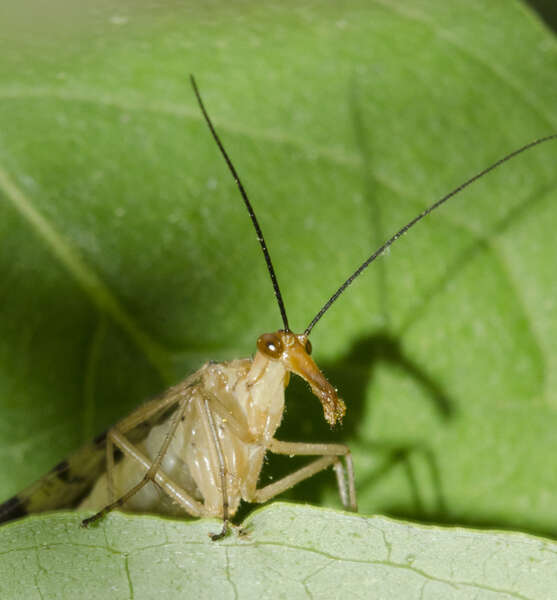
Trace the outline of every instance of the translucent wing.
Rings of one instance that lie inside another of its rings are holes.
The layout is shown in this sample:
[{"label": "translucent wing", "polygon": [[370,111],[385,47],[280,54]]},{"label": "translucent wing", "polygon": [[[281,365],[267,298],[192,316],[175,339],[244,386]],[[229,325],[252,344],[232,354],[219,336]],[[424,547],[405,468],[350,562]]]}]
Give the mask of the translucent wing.
[{"label": "translucent wing", "polygon": [[[67,459],[60,462],[43,477],[0,505],[0,523],[10,521],[30,514],[75,507],[88,495],[98,478],[106,471],[106,431],[78,450]],[[127,436],[132,441],[137,443],[146,437],[153,426],[168,418],[174,412],[175,407],[168,409],[167,400],[176,393],[176,388],[172,388],[158,398],[151,400],[147,405],[161,403],[161,410],[138,424]],[[115,451],[115,463],[121,458],[121,452]],[[134,412],[144,412],[145,405]]]},{"label": "translucent wing", "polygon": [[86,495],[105,468],[105,433],[92,442],[81,448],[69,458],[60,462],[46,475],[19,493],[0,505],[0,523],[19,518],[31,513],[43,512],[56,509],[73,507]]}]

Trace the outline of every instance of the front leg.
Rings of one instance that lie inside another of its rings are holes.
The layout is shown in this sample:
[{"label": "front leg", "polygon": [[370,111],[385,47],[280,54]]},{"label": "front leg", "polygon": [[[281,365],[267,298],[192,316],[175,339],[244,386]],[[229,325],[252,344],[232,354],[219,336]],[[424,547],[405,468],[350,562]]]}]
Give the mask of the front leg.
[{"label": "front leg", "polygon": [[[262,503],[276,496],[304,480],[331,466],[335,469],[340,496],[344,507],[355,512],[357,508],[353,464],[349,448],[341,444],[323,444],[288,442],[272,439],[266,448],[273,453],[293,456],[297,455],[316,456],[321,456],[316,460],[271,484],[255,490],[253,496],[250,500],[258,503]],[[345,459],[346,471],[342,463],[341,457]]]}]

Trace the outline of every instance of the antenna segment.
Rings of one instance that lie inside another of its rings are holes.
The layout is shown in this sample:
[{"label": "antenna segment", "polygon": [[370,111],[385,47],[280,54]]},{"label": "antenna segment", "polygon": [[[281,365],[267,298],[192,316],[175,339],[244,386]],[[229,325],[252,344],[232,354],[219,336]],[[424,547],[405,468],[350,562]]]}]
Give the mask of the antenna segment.
[{"label": "antenna segment", "polygon": [[316,315],[305,330],[304,335],[308,336],[316,324],[338,298],[355,279],[377,258],[388,248],[417,223],[451,198],[485,175],[516,156],[530,149],[543,143],[557,138],[557,134],[552,134],[529,143],[508,154],[469,179],[430,206],[405,225],[396,233],[368,257],[348,278],[329,299]]},{"label": "antenna segment", "polygon": [[253,225],[264,256],[270,278],[278,305],[285,330],[290,331],[284,303],[270,255],[261,229],[244,187],[234,166],[225,149],[208,115],[200,95],[194,76],[190,74],[190,80],[199,105],[206,122],[217,145],[238,187]]}]

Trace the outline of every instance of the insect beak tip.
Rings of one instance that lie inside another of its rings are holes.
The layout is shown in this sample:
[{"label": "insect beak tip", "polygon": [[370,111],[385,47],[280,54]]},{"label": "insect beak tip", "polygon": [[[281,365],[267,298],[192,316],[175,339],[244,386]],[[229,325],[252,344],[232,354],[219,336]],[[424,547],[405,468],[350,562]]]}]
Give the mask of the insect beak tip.
[{"label": "insect beak tip", "polygon": [[344,416],[346,412],[346,406],[343,400],[337,396],[334,398],[330,398],[328,402],[323,404],[324,408],[324,412],[325,418],[332,428],[333,427],[341,423]]}]

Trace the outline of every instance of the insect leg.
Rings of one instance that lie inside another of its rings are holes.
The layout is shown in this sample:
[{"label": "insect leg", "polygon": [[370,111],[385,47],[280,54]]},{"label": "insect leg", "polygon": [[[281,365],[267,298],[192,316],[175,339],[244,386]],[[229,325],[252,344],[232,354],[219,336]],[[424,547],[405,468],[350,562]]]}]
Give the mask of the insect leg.
[{"label": "insect leg", "polygon": [[[296,455],[322,455],[318,459],[273,483],[255,491],[254,501],[262,503],[277,495],[330,466],[335,468],[341,499],[345,508],[355,511],[357,510],[353,465],[350,451],[347,446],[339,444],[323,444],[284,442],[274,439],[269,444],[267,449],[275,454]],[[346,465],[346,478],[344,468],[339,457],[344,457]]]},{"label": "insect leg", "polygon": [[[157,470],[153,475],[151,480],[155,483],[187,512],[192,516],[197,517],[206,515],[202,505],[194,499],[183,488],[176,484],[161,470]],[[148,471],[153,468],[153,463],[145,455],[141,453],[139,449],[129,442],[127,438],[118,432],[114,432],[114,442],[123,452],[138,462]],[[134,495],[128,492],[128,499]],[[147,472],[144,478],[147,478]]]},{"label": "insect leg", "polygon": [[[351,453],[348,447],[343,444],[326,444],[283,442],[273,439],[268,447],[270,451],[276,454],[312,455],[319,454],[326,456],[332,456],[338,458],[333,464],[337,478],[337,481],[342,502],[345,507],[355,511],[357,510],[356,494],[355,487],[353,462]],[[338,457],[344,457],[345,467],[344,466]]]},{"label": "insect leg", "polygon": [[216,541],[222,538],[227,534],[229,525],[229,501],[227,487],[227,471],[226,464],[223,453],[213,415],[211,408],[209,404],[210,396],[204,395],[202,399],[199,403],[200,413],[202,415],[213,443],[214,449],[216,453],[219,467],[219,475],[222,493],[222,510],[223,526],[220,532],[215,534],[210,534],[211,540]]},{"label": "insect leg", "polygon": [[110,511],[120,507],[124,504],[150,481],[154,482],[193,516],[202,516],[204,508],[179,486],[175,485],[164,473],[159,470],[161,464],[187,406],[190,398],[185,395],[180,402],[179,408],[175,414],[168,432],[155,460],[152,462],[141,453],[134,445],[130,443],[119,429],[115,428],[109,431],[108,436],[116,446],[120,448],[123,452],[140,463],[148,470],[140,481],[122,496],[114,501],[92,516],[82,521],[82,526],[86,527],[105,516]]},{"label": "insect leg", "polygon": [[107,477],[107,481],[108,495],[110,503],[113,503],[115,499],[114,488],[114,445],[112,437],[109,433],[106,440],[106,459]]}]

